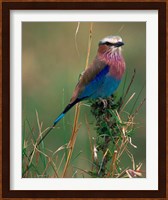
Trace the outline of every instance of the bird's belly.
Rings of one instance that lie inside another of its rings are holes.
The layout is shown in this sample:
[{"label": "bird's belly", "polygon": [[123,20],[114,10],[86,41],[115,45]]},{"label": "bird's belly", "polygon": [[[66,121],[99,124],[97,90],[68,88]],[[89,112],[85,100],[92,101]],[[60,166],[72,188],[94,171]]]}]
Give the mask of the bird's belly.
[{"label": "bird's belly", "polygon": [[97,98],[106,98],[112,95],[118,87],[121,80],[118,80],[110,76],[107,76],[103,83],[102,84],[99,88],[97,88],[96,92],[90,97],[94,99]]}]

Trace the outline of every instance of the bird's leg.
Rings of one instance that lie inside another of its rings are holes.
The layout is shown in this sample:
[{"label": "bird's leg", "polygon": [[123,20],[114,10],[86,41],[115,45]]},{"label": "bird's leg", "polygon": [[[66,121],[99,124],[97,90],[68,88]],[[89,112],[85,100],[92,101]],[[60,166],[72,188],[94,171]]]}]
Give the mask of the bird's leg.
[{"label": "bird's leg", "polygon": [[100,100],[103,104],[103,108],[107,108],[108,103],[106,99],[100,98],[99,97]]}]

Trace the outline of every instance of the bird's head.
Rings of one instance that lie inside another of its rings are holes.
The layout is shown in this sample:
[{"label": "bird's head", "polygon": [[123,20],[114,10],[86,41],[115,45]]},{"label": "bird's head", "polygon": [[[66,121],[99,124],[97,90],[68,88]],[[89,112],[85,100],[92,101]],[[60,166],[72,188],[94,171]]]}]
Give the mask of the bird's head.
[{"label": "bird's head", "polygon": [[112,66],[116,65],[116,66],[120,63],[122,63],[124,67],[125,65],[124,59],[121,52],[121,46],[125,45],[124,44],[121,37],[119,36],[108,36],[104,38],[99,42],[99,45],[97,55],[97,59],[106,63],[110,65],[108,66]]},{"label": "bird's head", "polygon": [[99,45],[99,49],[97,50],[101,53],[109,52],[113,53],[117,51],[118,52],[122,51],[121,50],[121,46],[125,45],[124,44],[121,37],[119,36],[108,36],[106,37],[101,40],[100,39]]}]

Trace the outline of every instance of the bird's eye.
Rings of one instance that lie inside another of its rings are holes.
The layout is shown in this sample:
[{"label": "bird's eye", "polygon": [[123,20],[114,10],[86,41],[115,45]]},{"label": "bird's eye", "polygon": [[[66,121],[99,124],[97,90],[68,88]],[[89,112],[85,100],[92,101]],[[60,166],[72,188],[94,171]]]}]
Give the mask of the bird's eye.
[{"label": "bird's eye", "polygon": [[108,46],[112,46],[113,44],[114,43],[107,42],[103,43]]},{"label": "bird's eye", "polygon": [[101,45],[114,46],[116,44],[108,42],[104,42],[100,41],[99,43],[99,47]]}]

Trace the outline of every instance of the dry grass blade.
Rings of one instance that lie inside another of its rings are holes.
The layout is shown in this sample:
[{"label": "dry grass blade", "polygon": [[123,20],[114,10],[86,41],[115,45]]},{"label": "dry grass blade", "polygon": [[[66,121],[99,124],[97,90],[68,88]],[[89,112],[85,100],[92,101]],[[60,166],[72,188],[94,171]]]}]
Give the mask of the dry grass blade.
[{"label": "dry grass blade", "polygon": [[123,100],[124,100],[128,93],[133,82],[135,77],[136,71],[134,68],[134,72],[131,80],[126,92],[123,98]]},{"label": "dry grass blade", "polygon": [[134,171],[135,169],[135,162],[133,154],[128,150],[128,149],[127,147],[125,151],[130,158],[132,162],[133,168]]},{"label": "dry grass blade", "polygon": [[117,151],[114,151],[114,153],[112,161],[112,177],[114,177],[114,175],[116,168],[117,155]]},{"label": "dry grass blade", "polygon": [[120,145],[119,152],[117,158],[118,159],[121,157],[127,147],[128,141],[127,139],[126,141],[122,142],[121,147]]},{"label": "dry grass blade", "polygon": [[126,26],[123,24],[118,31],[119,34],[124,28]]},{"label": "dry grass blade", "polygon": [[130,145],[134,147],[135,148],[137,148],[137,146],[132,143],[132,139],[133,138],[129,137],[129,141]]},{"label": "dry grass blade", "polygon": [[92,157],[92,161],[94,161],[94,152],[91,138],[90,129],[88,121],[86,115],[85,118],[87,129],[89,131],[87,131],[90,145],[91,153]]},{"label": "dry grass blade", "polygon": [[48,160],[46,167],[42,174],[42,177],[44,177],[46,172],[47,172],[48,169],[50,165],[51,161],[52,160]]},{"label": "dry grass blade", "polygon": [[56,169],[56,166],[52,159],[51,160],[51,165],[54,171],[55,177],[59,178],[58,171],[58,169]]},{"label": "dry grass blade", "polygon": [[78,171],[77,170],[73,173],[72,178],[74,178],[78,173]]},{"label": "dry grass blade", "polygon": [[112,177],[114,177],[114,173],[116,169],[117,153],[117,152],[115,149],[111,163],[110,170],[107,175],[107,177],[110,177],[112,174]]},{"label": "dry grass blade", "polygon": [[88,48],[86,61],[85,70],[88,66],[89,60],[91,47],[92,39],[93,25],[93,23],[90,23],[89,37],[88,44]]},{"label": "dry grass blade", "polygon": [[[69,144],[68,146],[69,150],[65,166],[64,165],[64,169],[63,172],[62,177],[65,177],[70,161],[74,147],[76,140],[78,128],[78,121],[80,110],[80,103],[78,103],[75,108],[75,114],[73,127],[72,134],[70,139]],[[90,52],[92,37],[92,35],[93,23],[90,24],[89,36],[88,49],[87,53],[86,64],[85,69],[87,68],[89,60]]]},{"label": "dry grass blade", "polygon": [[59,171],[65,157],[65,153],[64,153],[59,164],[58,169],[58,173]]},{"label": "dry grass blade", "polygon": [[78,56],[80,56],[78,47],[77,42],[77,35],[79,30],[80,24],[80,22],[78,22],[75,34],[75,45]]},{"label": "dry grass blade", "polygon": [[127,171],[126,169],[126,174],[127,174],[129,178],[133,178],[130,174],[128,169]]},{"label": "dry grass blade", "polygon": [[74,146],[76,141],[77,131],[76,132],[78,125],[78,121],[80,110],[80,103],[78,104],[77,105],[75,109],[75,115],[73,128],[72,133],[68,146],[69,150],[66,163],[63,171],[62,177],[65,177],[66,172],[71,158]]},{"label": "dry grass blade", "polygon": [[132,100],[135,95],[135,93],[133,93],[126,103],[125,103],[120,111],[121,112],[124,110],[128,103]]},{"label": "dry grass blade", "polygon": [[130,112],[130,116],[132,114],[135,106],[144,88],[146,84],[147,83],[144,83],[139,93],[138,94],[136,99],[134,103]]},{"label": "dry grass blade", "polygon": [[49,156],[43,152],[39,150],[35,144],[33,144],[35,150],[42,154],[46,157],[49,158]]},{"label": "dry grass blade", "polygon": [[75,166],[72,167],[75,168],[87,174],[88,175],[89,175],[89,171],[85,170]]},{"label": "dry grass blade", "polygon": [[67,144],[65,144],[61,146],[53,153],[53,156],[60,151],[66,149],[67,148]]},{"label": "dry grass blade", "polygon": [[143,164],[144,163],[139,163],[139,164],[136,169],[138,172],[140,170]]},{"label": "dry grass blade", "polygon": [[126,172],[128,169],[128,167],[125,169],[119,174],[118,175],[116,178],[118,178],[123,177]]},{"label": "dry grass blade", "polygon": [[105,158],[109,150],[110,149],[106,149],[106,150],[103,156],[100,167],[98,173],[99,174],[100,174],[103,164]]},{"label": "dry grass blade", "polygon": [[135,68],[134,71],[129,85],[126,91],[124,96],[123,96],[121,104],[118,110],[120,111],[121,107],[122,107],[123,103],[124,102],[127,95],[134,80],[136,72]]},{"label": "dry grass blade", "polygon": [[[32,160],[35,150],[35,146],[36,148],[43,140],[45,135],[46,136],[46,134],[45,134],[44,133],[47,131],[47,133],[49,132],[47,130],[51,130],[49,129],[51,128],[47,128],[42,132],[41,133],[39,129],[39,131],[40,133],[37,139],[37,141],[35,145],[33,150],[32,151],[29,156],[29,160]],[[44,134],[44,136],[42,135]],[[33,143],[33,142],[32,141],[32,143]]]},{"label": "dry grass blade", "polygon": [[[45,135],[46,137],[46,133],[45,133],[47,130],[47,134],[49,130],[50,132],[50,128],[46,128],[42,133],[41,131],[41,127],[39,130],[40,135],[39,133],[39,135],[36,141],[37,141],[34,145],[33,140],[31,140],[34,148],[33,149],[29,155],[30,156],[26,156],[29,162],[27,166],[26,165],[26,169],[22,174],[22,175],[24,178],[26,173],[27,175],[27,171],[30,169],[34,155],[37,147],[43,140],[44,138]],[[43,135],[44,133],[44,137]],[[40,126],[40,123],[39,124]]]},{"label": "dry grass blade", "polygon": [[139,111],[142,106],[146,100],[146,98],[144,98],[140,104],[132,115],[132,118],[136,117],[135,116]]},{"label": "dry grass blade", "polygon": [[39,135],[41,135],[41,131],[42,125],[40,125],[40,122],[37,110],[36,111],[36,115],[38,127],[39,131]]},{"label": "dry grass blade", "polygon": [[[48,155],[43,152],[39,150],[35,144],[33,144],[34,147],[36,151],[37,151],[43,155],[48,159],[48,163],[46,167],[47,168],[50,166],[47,166],[51,163],[53,163],[52,158],[48,156]],[[59,177],[56,169],[55,169],[53,165],[52,166],[57,177]],[[46,170],[47,169],[43,170],[46,171]],[[44,171],[43,173],[45,173]]]}]

